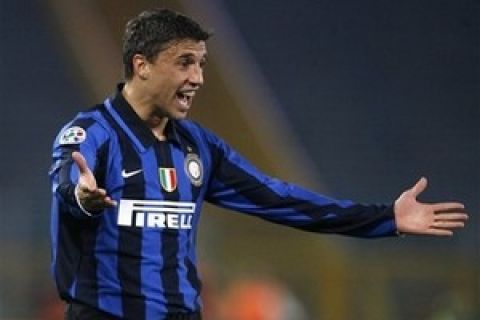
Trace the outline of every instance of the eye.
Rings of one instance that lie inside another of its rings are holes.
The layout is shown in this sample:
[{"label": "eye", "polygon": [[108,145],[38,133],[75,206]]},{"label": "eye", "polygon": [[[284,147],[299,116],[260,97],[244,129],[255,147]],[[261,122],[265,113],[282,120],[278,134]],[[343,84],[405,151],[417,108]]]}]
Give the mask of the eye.
[{"label": "eye", "polygon": [[192,59],[189,57],[180,57],[178,61],[178,63],[182,68],[186,68],[190,66],[190,65],[194,63],[193,59]]},{"label": "eye", "polygon": [[188,62],[184,59],[183,58],[180,62],[179,60],[179,64],[181,67],[185,67],[184,68],[188,66]]}]

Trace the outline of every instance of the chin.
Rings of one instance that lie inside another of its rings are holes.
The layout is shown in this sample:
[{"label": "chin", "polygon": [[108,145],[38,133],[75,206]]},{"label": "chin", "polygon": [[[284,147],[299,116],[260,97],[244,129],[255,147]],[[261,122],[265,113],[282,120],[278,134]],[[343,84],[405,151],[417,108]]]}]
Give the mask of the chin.
[{"label": "chin", "polygon": [[187,118],[188,114],[187,112],[179,112],[177,113],[176,113],[170,116],[171,119],[176,120],[182,120]]}]

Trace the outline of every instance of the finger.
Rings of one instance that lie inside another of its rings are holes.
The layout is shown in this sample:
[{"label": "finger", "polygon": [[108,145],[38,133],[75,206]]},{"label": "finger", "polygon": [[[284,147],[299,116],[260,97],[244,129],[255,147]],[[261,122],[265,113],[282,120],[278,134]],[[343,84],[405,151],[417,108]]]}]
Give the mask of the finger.
[{"label": "finger", "polygon": [[442,236],[453,236],[453,231],[447,229],[435,228],[429,228],[426,233],[427,235]]},{"label": "finger", "polygon": [[108,206],[111,207],[115,207],[117,206],[117,202],[109,197],[107,197],[104,199],[104,203]]},{"label": "finger", "polygon": [[79,182],[78,186],[79,186],[80,191],[84,193],[84,195],[93,198],[102,198],[106,196],[106,194],[107,194],[105,189],[97,188],[95,187],[97,186],[93,186],[83,183]]},{"label": "finger", "polygon": [[97,192],[89,194],[88,197],[83,198],[83,200],[89,204],[91,206],[93,206],[97,208],[100,207],[104,208],[103,207],[107,206],[111,207],[112,206],[116,206],[117,202],[110,197],[106,195],[106,191],[102,189],[98,189]]},{"label": "finger", "polygon": [[85,190],[80,190],[78,196],[81,202],[86,204],[88,206],[97,206],[103,202],[106,196],[105,193],[98,189],[92,191],[84,189]]},{"label": "finger", "polygon": [[97,202],[103,202],[105,197],[104,195],[101,195],[97,193],[91,193],[93,194],[89,194],[87,201],[88,199],[88,201]]},{"label": "finger", "polygon": [[78,167],[81,174],[83,174],[91,172],[91,171],[89,168],[85,158],[84,157],[80,152],[76,151],[75,150],[72,154],[72,159],[74,160]]},{"label": "finger", "polygon": [[97,189],[95,188],[97,187],[79,181],[78,186],[79,191],[85,196],[93,194]]},{"label": "finger", "polygon": [[95,189],[92,193],[95,197],[96,196],[100,198],[104,198],[107,194],[106,190],[101,188],[99,188]]},{"label": "finger", "polygon": [[428,182],[426,178],[425,177],[421,177],[417,183],[411,188],[411,191],[414,195],[416,197],[426,189]]},{"label": "finger", "polygon": [[435,228],[449,229],[453,229],[462,228],[465,226],[464,222],[460,221],[435,221],[432,226]]},{"label": "finger", "polygon": [[446,202],[444,203],[436,203],[431,205],[434,211],[437,212],[465,212],[465,208],[464,204],[456,202]]},{"label": "finger", "polygon": [[446,221],[444,220],[451,221],[456,220],[465,221],[469,218],[467,214],[461,213],[436,213],[434,219],[436,221]]}]

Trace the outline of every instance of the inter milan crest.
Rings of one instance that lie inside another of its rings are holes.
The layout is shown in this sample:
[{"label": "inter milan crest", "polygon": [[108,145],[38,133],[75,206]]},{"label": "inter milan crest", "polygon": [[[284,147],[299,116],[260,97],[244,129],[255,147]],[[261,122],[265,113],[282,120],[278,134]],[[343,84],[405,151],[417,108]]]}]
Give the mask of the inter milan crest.
[{"label": "inter milan crest", "polygon": [[159,168],[160,183],[164,190],[168,192],[172,192],[176,189],[177,185],[177,177],[175,168]]},{"label": "inter milan crest", "polygon": [[189,178],[192,184],[198,187],[202,184],[203,180],[203,165],[198,155],[197,155],[193,153],[189,153],[185,158],[184,167],[185,172]]}]

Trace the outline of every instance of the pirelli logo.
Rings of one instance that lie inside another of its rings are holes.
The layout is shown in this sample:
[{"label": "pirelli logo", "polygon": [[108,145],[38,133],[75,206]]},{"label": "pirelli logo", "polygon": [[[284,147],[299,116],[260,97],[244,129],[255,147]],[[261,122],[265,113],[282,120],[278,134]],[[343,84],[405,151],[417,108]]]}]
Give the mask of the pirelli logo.
[{"label": "pirelli logo", "polygon": [[192,229],[192,224],[193,214],[196,206],[195,203],[189,202],[164,201],[146,200],[139,200],[121,199],[119,205],[118,218],[117,222],[119,226],[127,226],[143,228],[145,227],[150,228],[186,229]]}]

